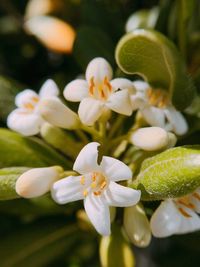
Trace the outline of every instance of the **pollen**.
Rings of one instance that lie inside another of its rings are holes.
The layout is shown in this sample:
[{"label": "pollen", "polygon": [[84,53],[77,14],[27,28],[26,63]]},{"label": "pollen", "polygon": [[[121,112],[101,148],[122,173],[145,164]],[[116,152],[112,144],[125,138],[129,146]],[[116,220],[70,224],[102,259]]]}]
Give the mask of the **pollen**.
[{"label": "pollen", "polygon": [[95,191],[92,193],[96,196],[102,195],[100,194],[103,192],[100,191]]},{"label": "pollen", "polygon": [[39,98],[36,96],[35,96],[31,98],[32,101],[36,103],[40,102],[39,101]]},{"label": "pollen", "polygon": [[94,94],[95,85],[94,81],[94,77],[93,76],[90,80],[89,92],[92,97]]},{"label": "pollen", "polygon": [[25,103],[24,106],[27,110],[28,109],[33,110],[34,109],[34,105],[30,103]]},{"label": "pollen", "polygon": [[86,190],[83,191],[83,195],[85,198],[88,194],[88,191]]}]

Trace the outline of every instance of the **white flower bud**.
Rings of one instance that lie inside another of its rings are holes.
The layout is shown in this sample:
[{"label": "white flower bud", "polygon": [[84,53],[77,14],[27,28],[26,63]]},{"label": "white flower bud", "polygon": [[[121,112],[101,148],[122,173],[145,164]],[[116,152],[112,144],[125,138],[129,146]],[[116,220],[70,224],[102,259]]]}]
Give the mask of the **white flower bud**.
[{"label": "white flower bud", "polygon": [[29,170],[21,175],[18,179],[16,183],[16,187],[15,187],[17,194],[24,198],[32,198],[41,196],[48,192],[55,181],[59,179],[60,175],[60,173],[64,170],[60,167],[58,166],[54,166],[52,167],[40,168],[36,168]]},{"label": "white flower bud", "polygon": [[79,126],[80,121],[76,113],[74,112],[65,105],[58,99],[54,98],[51,98],[42,100],[41,99],[38,109],[43,118],[48,122],[53,125],[59,127],[69,129],[77,129]]},{"label": "white flower bud", "polygon": [[37,17],[33,17],[25,22],[24,27],[26,31],[30,34],[32,34],[36,36],[41,43],[49,49],[60,53],[69,53],[73,50],[72,49],[75,38],[75,32],[72,26],[61,20],[50,16],[35,16]]},{"label": "white flower bud", "polygon": [[134,206],[125,208],[124,213],[124,227],[127,234],[131,242],[135,245],[139,247],[144,247],[148,246],[151,240],[151,234],[150,225],[145,213],[141,205],[136,205]]},{"label": "white flower bud", "polygon": [[130,141],[137,147],[147,151],[153,151],[162,149],[168,147],[169,141],[170,137],[171,139],[171,135],[169,136],[167,132],[163,129],[159,127],[148,127],[144,128],[141,128],[135,131],[131,136]]}]

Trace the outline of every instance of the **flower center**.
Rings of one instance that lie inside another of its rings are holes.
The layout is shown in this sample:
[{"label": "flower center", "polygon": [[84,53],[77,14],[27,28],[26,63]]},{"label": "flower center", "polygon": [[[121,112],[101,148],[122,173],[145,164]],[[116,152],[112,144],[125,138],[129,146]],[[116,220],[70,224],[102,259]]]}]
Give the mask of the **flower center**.
[{"label": "flower center", "polygon": [[107,183],[106,179],[102,173],[98,172],[94,172],[90,174],[88,179],[86,181],[86,177],[85,176],[81,176],[80,183],[83,187],[84,186],[83,194],[85,198],[88,194],[89,193],[93,193],[95,197],[96,196],[100,196],[107,185]]},{"label": "flower center", "polygon": [[89,88],[89,92],[90,96],[95,98],[99,100],[103,100],[103,101],[107,100],[110,95],[112,92],[112,87],[107,77],[106,75],[101,83],[95,83],[94,78],[93,76],[90,80]]},{"label": "flower center", "polygon": [[32,97],[28,100],[30,101],[28,101],[23,105],[25,109],[28,109],[29,111],[33,111],[35,107],[35,106],[39,101],[39,97],[35,96]]},{"label": "flower center", "polygon": [[147,91],[147,95],[149,104],[156,107],[160,108],[164,108],[169,105],[170,101],[168,93],[166,91],[159,89],[155,89],[149,88]]}]

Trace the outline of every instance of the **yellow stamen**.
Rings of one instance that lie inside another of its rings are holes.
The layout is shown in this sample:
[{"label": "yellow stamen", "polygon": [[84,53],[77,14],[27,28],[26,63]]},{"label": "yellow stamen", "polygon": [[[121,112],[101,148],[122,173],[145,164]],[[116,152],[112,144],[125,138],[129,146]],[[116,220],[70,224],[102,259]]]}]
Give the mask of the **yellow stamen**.
[{"label": "yellow stamen", "polygon": [[106,181],[103,181],[100,186],[100,189],[103,190],[107,184]]},{"label": "yellow stamen", "polygon": [[192,216],[190,215],[182,208],[178,208],[181,213],[184,217],[190,218]]},{"label": "yellow stamen", "polygon": [[190,202],[186,199],[181,199],[177,201],[179,202],[178,203],[183,205],[188,208],[193,209],[196,207]]},{"label": "yellow stamen", "polygon": [[200,195],[196,192],[192,194],[193,196],[194,197],[198,200],[200,201]]},{"label": "yellow stamen", "polygon": [[97,191],[93,192],[94,195],[97,196],[101,195],[101,191]]},{"label": "yellow stamen", "polygon": [[37,103],[39,100],[40,99],[36,96],[35,96],[31,98],[32,101]]},{"label": "yellow stamen", "polygon": [[26,109],[30,109],[33,110],[34,109],[34,105],[30,103],[25,103],[24,106]]},{"label": "yellow stamen", "polygon": [[92,97],[94,94],[95,83],[94,82],[94,78],[93,76],[90,80],[89,92]]},{"label": "yellow stamen", "polygon": [[83,185],[85,184],[85,177],[83,175],[80,180],[80,184]]},{"label": "yellow stamen", "polygon": [[112,90],[112,87],[108,80],[107,76],[105,76],[104,81],[104,85],[108,87],[109,92],[113,91]]},{"label": "yellow stamen", "polygon": [[93,182],[93,184],[92,182],[90,186],[92,186],[90,187],[94,189],[95,187],[96,189],[97,184]]},{"label": "yellow stamen", "polygon": [[83,194],[85,198],[88,194],[88,191],[86,190],[85,191],[84,189]]}]

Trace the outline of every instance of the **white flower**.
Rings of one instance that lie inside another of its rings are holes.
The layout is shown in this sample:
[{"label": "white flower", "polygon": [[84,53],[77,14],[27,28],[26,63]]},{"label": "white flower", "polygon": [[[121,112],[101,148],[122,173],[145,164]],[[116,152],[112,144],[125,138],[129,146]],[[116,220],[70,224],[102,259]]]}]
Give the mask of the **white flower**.
[{"label": "white flower", "polygon": [[133,83],[137,91],[136,94],[131,96],[132,102],[132,106],[134,110],[139,109],[146,121],[152,126],[158,126],[167,130],[168,131],[172,131],[178,135],[182,135],[186,133],[188,129],[188,126],[186,121],[182,114],[175,109],[171,103],[168,94],[163,90],[156,89],[152,89],[149,84],[143,81],[135,81]]},{"label": "white flower", "polygon": [[70,202],[84,199],[84,206],[87,214],[90,220],[98,232],[103,235],[110,235],[110,221],[109,206],[114,206],[121,207],[134,205],[139,201],[141,192],[115,183],[121,180],[127,180],[132,177],[132,173],[128,166],[127,166],[122,162],[109,156],[103,156],[102,160],[100,164],[97,163],[98,155],[98,149],[99,143],[93,142],[86,145],[79,154],[74,164],[73,169],[82,175],[78,176],[70,176],[56,182],[52,187],[52,196],[55,201],[60,204],[64,204]]},{"label": "white flower", "polygon": [[61,167],[57,166],[52,166],[54,167],[38,168],[31,169],[22,174],[18,179],[16,183],[15,189],[18,194],[19,195],[25,198],[31,198],[38,197],[43,195],[49,191],[53,183],[54,182],[60,178],[60,173],[64,171]]},{"label": "white flower", "polygon": [[39,133],[41,126],[44,122],[43,118],[42,118],[38,109],[38,108],[40,101],[46,98],[57,98],[58,94],[59,94],[59,90],[57,86],[54,82],[55,81],[48,79],[43,85],[40,90],[39,94],[38,94],[32,90],[28,89],[25,90],[16,95],[15,102],[17,109],[16,109],[10,113],[7,119],[7,124],[9,128],[22,134],[26,136],[34,135]]},{"label": "white flower", "polygon": [[134,87],[132,83],[127,79],[121,78],[117,78],[112,80],[112,69],[109,63],[105,59],[101,58],[94,58],[89,64],[86,70],[86,80],[81,79],[77,79],[71,82],[66,86],[64,91],[64,95],[67,100],[76,102],[80,102],[78,113],[81,120],[84,124],[89,125],[93,125],[100,117],[106,109],[110,109],[118,113],[126,115],[131,115],[132,109],[130,99],[130,92],[134,93]]},{"label": "white flower", "polygon": [[200,217],[195,213],[200,213],[200,187],[195,192],[187,196],[181,198],[175,199],[171,199],[163,201],[157,209],[153,215],[150,222],[152,233],[155,237],[166,237],[175,234],[182,234],[192,232],[200,229]]},{"label": "white flower", "polygon": [[162,149],[166,149],[172,147],[176,144],[177,139],[175,135],[172,133],[168,132],[162,128],[158,127],[144,127],[146,128],[141,128],[135,131],[130,137],[130,138],[131,143],[140,148],[147,151],[154,151]]}]

